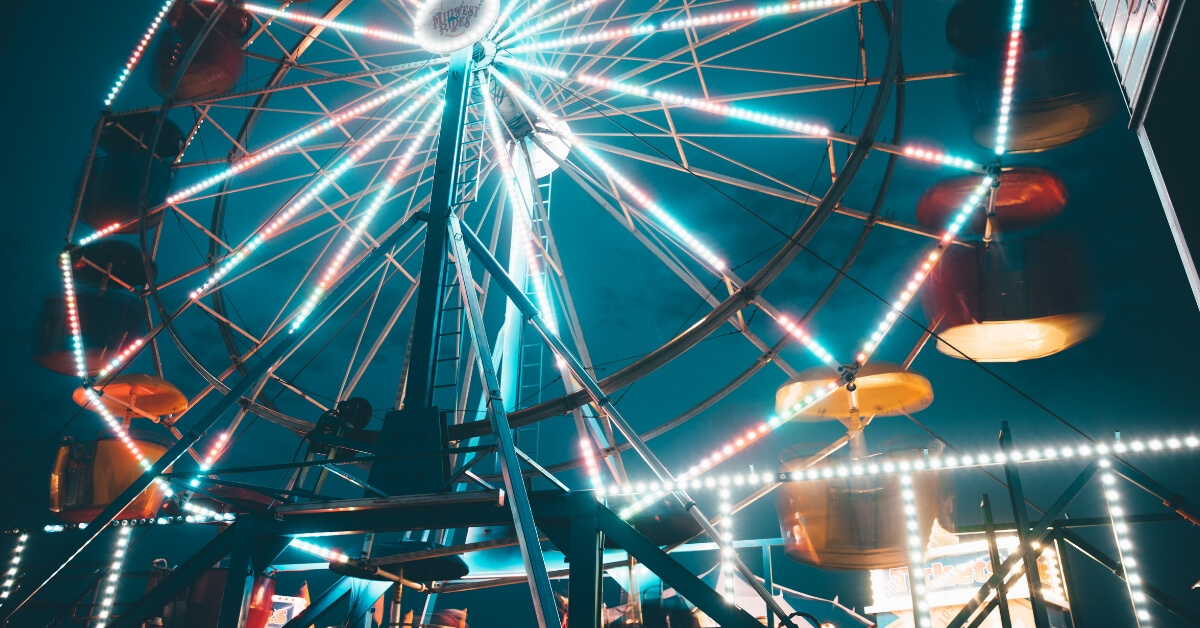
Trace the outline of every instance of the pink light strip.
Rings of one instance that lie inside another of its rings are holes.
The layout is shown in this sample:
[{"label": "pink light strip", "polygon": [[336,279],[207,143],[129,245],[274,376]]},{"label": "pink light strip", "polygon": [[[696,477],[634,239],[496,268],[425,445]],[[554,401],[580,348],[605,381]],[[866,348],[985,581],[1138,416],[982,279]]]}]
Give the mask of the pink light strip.
[{"label": "pink light strip", "polygon": [[105,108],[109,107],[120,92],[143,55],[146,48],[156,33],[175,0],[166,0],[134,50],[104,101]]},{"label": "pink light strip", "polygon": [[442,113],[442,107],[435,108],[399,160],[389,173],[380,189],[376,192],[368,209],[359,220],[358,225],[344,238],[341,248],[325,269],[318,284],[314,287],[292,323],[292,331],[298,329],[313,310],[328,287],[335,279],[354,246],[359,240],[412,160],[417,150],[424,141]]},{"label": "pink light strip", "polygon": [[190,299],[196,299],[212,287],[249,255],[271,237],[296,214],[310,204],[325,189],[352,167],[428,99],[432,92],[440,88],[445,81],[441,81],[429,91],[417,98],[403,110],[370,135],[367,140],[357,145],[354,150],[329,171],[321,176],[318,181],[296,199],[287,205],[283,211],[263,227],[234,253],[226,258],[216,269],[205,282],[190,294]]},{"label": "pink light strip", "polygon": [[400,86],[386,90],[376,96],[328,117],[310,128],[294,133],[264,149],[243,157],[222,172],[207,178],[167,197],[166,204],[173,204],[186,199],[210,187],[272,158],[281,152],[312,138],[388,101],[396,96],[409,92],[444,73],[447,68],[441,68],[417,79],[411,80]]},{"label": "pink light strip", "polygon": [[736,21],[755,20],[763,17],[843,6],[858,3],[854,0],[810,0],[802,2],[790,2],[752,7],[740,10],[713,12],[691,18],[671,20],[660,24],[645,24],[634,26],[605,29],[589,34],[530,43],[507,49],[513,53],[533,51],[594,42],[689,28],[727,23]]}]

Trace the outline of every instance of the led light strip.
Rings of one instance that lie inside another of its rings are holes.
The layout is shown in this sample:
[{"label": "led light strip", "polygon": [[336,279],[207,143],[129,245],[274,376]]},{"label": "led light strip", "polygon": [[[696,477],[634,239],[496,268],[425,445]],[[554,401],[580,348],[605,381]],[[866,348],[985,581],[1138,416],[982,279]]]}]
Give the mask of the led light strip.
[{"label": "led light strip", "polygon": [[[985,176],[963,204],[951,224],[943,234],[935,250],[926,255],[925,260],[914,273],[897,300],[892,305],[890,310],[863,346],[856,358],[858,365],[864,364],[887,334],[934,266],[938,263],[945,248],[951,243],[970,215],[984,199],[993,181],[992,176]],[[1014,0],[1014,6],[1001,101],[995,152],[999,156],[1004,154],[1013,92],[1023,13],[1023,0]],[[915,157],[918,149],[913,149]]]},{"label": "led light strip", "polygon": [[519,186],[506,148],[507,144],[498,123],[499,116],[489,89],[484,89],[485,114],[488,131],[496,148],[497,157],[505,182],[508,196],[513,199],[514,215],[519,215],[520,219],[513,222],[524,231],[525,252],[527,260],[527,274],[538,279],[533,280],[537,305],[547,325],[553,334],[558,334],[557,317],[550,301],[544,281],[545,274],[537,260],[537,252],[533,242],[535,235],[532,230],[532,208],[527,206],[524,195]]},{"label": "led light strip", "polygon": [[726,264],[649,197],[593,150],[587,146],[570,130],[568,126],[535,101],[503,74],[493,68],[492,74],[497,77],[509,92],[517,96],[525,106],[535,112],[540,120],[548,125],[574,148],[586,156],[598,166],[643,207],[664,224],[676,236],[688,245],[695,254],[719,272],[726,268]]},{"label": "led light strip", "polygon": [[[291,13],[281,10],[250,3],[240,3],[233,6],[250,12],[323,27],[346,32],[364,35],[374,38],[403,43],[416,44],[417,42],[414,37],[398,33],[385,29],[369,26],[359,26],[299,13]],[[202,0],[208,3],[216,4],[218,0]]]},{"label": "led light strip", "polygon": [[[67,311],[68,324],[78,376],[84,381],[84,390],[90,404],[102,417],[109,427],[122,441],[134,455],[143,469],[149,470],[152,465],[145,457],[137,445],[122,426],[122,422],[113,417],[101,400],[100,396],[89,384],[76,294],[73,279],[71,255],[67,250],[60,255],[60,267],[62,271],[64,287],[64,299]],[[165,489],[168,496],[173,494],[165,482],[156,477],[155,481]]]},{"label": "led light strip", "polygon": [[1200,437],[1191,435],[1184,437],[1153,438],[1148,440],[1119,441],[1089,445],[1034,448],[1022,451],[968,454],[925,459],[919,458],[866,464],[814,466],[803,471],[772,473],[754,473],[709,477],[702,480],[695,477],[680,480],[674,485],[652,483],[630,482],[621,486],[611,486],[597,489],[601,495],[660,494],[674,490],[717,489],[730,486],[757,486],[780,482],[798,482],[856,477],[904,474],[929,470],[948,470],[974,468],[1015,463],[1021,464],[1073,459],[1085,459],[1116,454],[1159,454],[1200,449]]},{"label": "led light strip", "polygon": [[144,344],[144,339],[136,339],[115,357],[104,367],[98,373],[97,379],[102,379],[106,377],[123,363],[135,354]]},{"label": "led light strip", "polygon": [[[852,136],[835,133],[825,126],[786,117],[755,112],[708,99],[692,97],[583,73],[574,74],[548,66],[531,63],[513,58],[503,58],[500,63],[545,75],[577,82],[631,95],[640,96],[666,103],[679,105],[704,112],[752,122],[816,137],[833,137],[842,141],[856,141]],[[906,157],[963,169],[974,170],[980,166],[970,160],[923,147],[913,146],[890,148],[880,147]]]},{"label": "led light strip", "polygon": [[[547,4],[549,0],[535,0],[517,17],[512,19],[511,24],[505,28],[500,32],[499,37],[502,37],[512,30],[527,20],[535,13],[543,8]],[[498,25],[501,20],[497,20]]]},{"label": "led light strip", "polygon": [[920,160],[966,169],[977,169],[979,165],[967,159],[947,154],[943,152],[923,147],[908,145],[903,148],[903,155],[909,157]]},{"label": "led light strip", "polygon": [[716,12],[690,18],[671,20],[658,25],[650,24],[602,30],[589,34],[530,43],[508,49],[514,53],[541,50],[559,47],[661,32],[747,20],[752,20],[764,17],[855,4],[855,0],[811,0],[803,2],[790,2],[766,5],[735,11]]},{"label": "led light strip", "polygon": [[130,527],[124,527],[118,530],[113,557],[105,586],[97,622],[94,624],[95,628],[104,628],[107,624],[112,611],[112,607],[114,602],[124,560],[128,550],[129,541],[132,531]]},{"label": "led light strip", "polygon": [[[209,519],[216,521],[233,521],[237,516],[233,513],[220,513],[205,507],[199,506],[187,501],[182,507],[185,510],[192,513],[183,517],[184,521],[188,523],[202,523]],[[161,523],[162,519],[157,520]]]},{"label": "led light strip", "polygon": [[[207,523],[209,518],[217,522],[226,521],[232,521],[236,519],[236,513],[217,513],[208,509],[190,504],[184,504],[183,508],[192,512],[201,512],[208,513],[201,517],[193,515],[183,516],[175,516],[140,519],[133,519],[114,521],[109,525],[116,527],[158,525],[175,525],[197,523]],[[41,530],[46,533],[55,533],[67,530],[81,530],[87,528],[87,522],[73,525],[55,524],[47,524]]]},{"label": "led light strip", "polygon": [[62,272],[64,292],[64,300],[66,308],[68,323],[68,328],[72,337],[72,352],[76,363],[77,375],[86,382],[88,376],[81,331],[76,293],[74,287],[71,254],[67,251],[63,251],[60,255],[60,268]]},{"label": "led light strip", "polygon": [[167,197],[166,204],[176,203],[276,156],[280,153],[339,125],[380,105],[397,96],[408,92],[427,83],[445,72],[446,68],[441,68],[419,78],[407,82],[401,86],[386,90],[372,98],[326,118],[308,129],[296,132],[285,139],[280,140],[264,149],[242,158],[221,172],[205,179]]},{"label": "led light strip", "polygon": [[794,405],[787,417],[773,416],[724,445],[678,476],[674,484],[653,482],[648,484],[628,482],[621,486],[597,486],[598,496],[609,495],[644,493],[648,490],[650,494],[635,502],[618,513],[624,519],[642,510],[664,495],[675,490],[684,490],[690,488],[714,488],[718,486],[753,484],[759,481],[763,484],[779,481],[778,475],[774,473],[739,475],[735,481],[725,475],[718,480],[710,477],[701,482],[699,476],[731,457],[797,415],[804,409],[823,399],[840,387],[832,382],[819,393],[814,393]]},{"label": "led light strip", "polygon": [[548,66],[526,62],[513,58],[504,58],[500,63],[545,75],[577,82],[631,95],[646,97],[663,102],[680,105],[705,112],[754,122],[816,136],[826,136],[831,132],[827,127],[787,118],[759,113],[702,98],[695,98],[629,83],[583,73],[571,73]]},{"label": "led light strip", "polygon": [[175,0],[166,0],[134,50],[104,101],[105,108],[109,107],[115,99],[125,84],[128,78],[138,63],[144,52],[156,33]]},{"label": "led light strip", "polygon": [[1129,535],[1129,526],[1125,519],[1124,508],[1120,505],[1121,497],[1117,490],[1115,474],[1111,470],[1107,460],[1102,460],[1101,465],[1105,467],[1101,474],[1104,494],[1112,522],[1112,527],[1118,549],[1118,557],[1124,569],[1126,582],[1135,613],[1138,628],[1149,628],[1151,620],[1138,562],[1133,555],[1134,546]]},{"label": "led light strip", "polygon": [[919,628],[930,628],[931,624],[924,570],[924,543],[920,536],[912,477],[908,472],[900,475],[901,491],[905,520],[908,550],[909,587],[913,605],[914,627]]},{"label": "led light strip", "polygon": [[[227,445],[229,436],[229,432],[223,432],[218,435],[217,439],[206,456],[200,466],[201,475],[211,469],[216,460]],[[194,488],[200,486],[200,481],[198,477],[191,480],[189,485]],[[183,506],[186,510],[192,504],[189,502]]]},{"label": "led light strip", "polygon": [[320,280],[302,305],[291,326],[291,331],[297,330],[316,306],[327,289],[333,282],[353,248],[365,232],[371,221],[382,206],[412,160],[416,152],[434,126],[442,112],[442,102],[434,102],[434,110],[386,178],[383,184],[375,194],[367,210],[360,218],[356,227],[346,235],[340,249],[323,273]]},{"label": "led light strip", "polygon": [[999,156],[1005,154],[1009,119],[1013,94],[1015,86],[1015,77],[1017,61],[1020,49],[1021,27],[1023,15],[1023,6],[1024,0],[1014,0],[1014,9],[1011,24],[1010,36],[1005,68],[1005,75],[1000,106],[996,140],[995,154]]},{"label": "led light strip", "polygon": [[18,541],[12,552],[12,558],[6,571],[2,588],[0,588],[0,600],[8,598],[13,590],[16,582],[20,563],[22,559],[22,555],[29,537],[28,533],[23,533],[18,537]]},{"label": "led light strip", "polygon": [[305,541],[300,538],[293,538],[290,545],[308,553],[312,554],[332,562],[348,563],[351,559],[346,555],[336,551],[327,549]]},{"label": "led light strip", "polygon": [[606,0],[586,0],[582,2],[576,2],[570,7],[540,20],[531,26],[527,27],[508,39],[504,41],[502,45],[508,45],[514,42],[541,31],[550,26],[567,19],[591,8]]},{"label": "led light strip", "polygon": [[[217,283],[251,253],[271,237],[296,214],[310,204],[319,194],[359,161],[366,154],[393,131],[408,116],[424,103],[431,93],[427,92],[411,103],[399,114],[393,117],[379,129],[375,131],[363,142],[357,145],[354,150],[329,171],[321,175],[318,181],[304,192],[300,197],[288,204],[284,210],[217,267],[205,282],[190,293],[190,299],[196,299]],[[431,91],[441,88],[444,81],[439,81]]]},{"label": "led light strip", "polygon": [[721,562],[722,578],[724,582],[723,597],[726,602],[732,604],[735,600],[735,571],[736,567],[733,531],[733,514],[730,499],[730,490],[722,489],[719,494],[721,501],[719,505],[721,516],[721,533],[723,544],[721,551]]},{"label": "led light strip", "polygon": [[865,341],[855,360],[859,366],[864,365],[891,329],[925,280],[940,260],[945,249],[949,246],[977,206],[981,203],[993,180],[990,176],[985,176],[962,205],[951,224],[944,232],[935,248],[925,256],[924,260],[913,274],[898,297],[891,305],[890,309],[867,341]]},{"label": "led light strip", "polygon": [[120,223],[114,223],[80,240],[76,245],[81,247],[110,234],[118,229],[123,225]]}]

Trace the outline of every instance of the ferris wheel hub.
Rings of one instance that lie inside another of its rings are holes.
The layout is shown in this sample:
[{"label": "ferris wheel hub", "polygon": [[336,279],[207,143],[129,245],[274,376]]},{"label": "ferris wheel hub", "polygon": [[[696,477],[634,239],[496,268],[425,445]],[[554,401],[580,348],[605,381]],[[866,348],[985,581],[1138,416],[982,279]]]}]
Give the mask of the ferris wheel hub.
[{"label": "ferris wheel hub", "polygon": [[481,40],[491,30],[499,15],[500,0],[426,0],[418,10],[414,20],[414,35],[420,45],[428,51],[438,53],[448,53],[465,48]]},{"label": "ferris wheel hub", "polygon": [[482,70],[491,66],[496,58],[498,50],[497,44],[491,38],[485,38],[475,42],[472,55],[475,70]]}]

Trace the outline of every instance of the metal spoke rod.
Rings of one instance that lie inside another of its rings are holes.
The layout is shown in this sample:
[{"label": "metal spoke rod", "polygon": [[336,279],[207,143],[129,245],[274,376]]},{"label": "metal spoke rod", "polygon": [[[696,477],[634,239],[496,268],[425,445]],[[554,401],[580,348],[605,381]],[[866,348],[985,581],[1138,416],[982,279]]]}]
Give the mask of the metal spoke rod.
[{"label": "metal spoke rod", "polygon": [[540,628],[559,627],[561,623],[539,541],[525,484],[522,476],[512,432],[504,406],[499,382],[493,366],[494,362],[484,325],[483,315],[474,288],[473,274],[470,267],[461,226],[458,217],[451,213],[447,221],[449,244],[456,262],[459,289],[468,310],[465,320],[470,339],[475,347],[476,364],[487,388],[487,403],[498,450],[505,490],[509,496],[508,503],[512,512],[516,535],[520,540],[520,550],[529,577],[529,584]]},{"label": "metal spoke rod", "polygon": [[[648,447],[578,360],[549,328],[538,310],[528,298],[516,285],[482,242],[468,229],[462,229],[460,233],[467,245],[527,318],[555,353],[566,362],[568,368],[601,408],[609,416],[613,423],[661,481],[674,484],[675,480],[667,468]],[[795,628],[794,624],[777,602],[742,561],[735,554],[734,561],[739,571],[784,625]],[[726,544],[722,537],[685,491],[677,490],[673,493],[695,520],[716,543],[723,548]]]}]

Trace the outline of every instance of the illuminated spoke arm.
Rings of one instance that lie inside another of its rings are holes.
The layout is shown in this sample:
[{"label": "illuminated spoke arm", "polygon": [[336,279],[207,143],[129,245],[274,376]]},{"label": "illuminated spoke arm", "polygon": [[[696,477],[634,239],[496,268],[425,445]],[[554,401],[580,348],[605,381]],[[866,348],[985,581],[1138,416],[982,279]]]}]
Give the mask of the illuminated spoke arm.
[{"label": "illuminated spoke arm", "polygon": [[215,285],[231,270],[275,233],[300,211],[311,203],[319,193],[334,182],[385,137],[395,130],[398,125],[420,107],[443,83],[439,82],[430,90],[425,92],[396,115],[391,118],[300,196],[287,205],[232,255],[225,259],[202,285],[191,293],[190,298],[195,300]]},{"label": "illuminated spoke arm", "polygon": [[175,0],[166,0],[163,4],[131,55],[104,101],[105,107],[109,107],[117,97],[154,37]]},{"label": "illuminated spoke arm", "polygon": [[509,51],[515,53],[556,48],[602,41],[621,39],[628,37],[735,22],[757,20],[765,17],[824,9],[852,4],[857,4],[857,0],[807,0],[809,1],[776,3],[737,10],[705,12],[694,17],[673,19],[657,23],[646,23],[630,26],[607,27],[599,31],[573,36],[533,42],[512,47]]},{"label": "illuminated spoke arm", "polygon": [[414,156],[442,114],[442,107],[435,108],[399,160],[394,166],[381,187],[375,194],[365,213],[358,219],[358,223],[345,237],[341,247],[324,272],[308,298],[301,307],[301,311],[292,321],[292,331],[298,328],[317,305],[327,288],[336,278],[345,261],[349,256],[353,247],[360,240],[371,221],[387,199],[396,184],[405,173]]},{"label": "illuminated spoke arm", "polygon": [[535,23],[524,28],[511,37],[502,41],[501,46],[506,47],[528,36],[541,32],[547,28],[570,18],[578,14],[591,9],[605,0],[584,0],[580,2],[575,2],[569,7],[539,20]]},{"label": "illuminated spoke arm", "polygon": [[[323,27],[342,32],[347,32],[383,40],[416,45],[417,40],[413,37],[373,26],[362,26],[321,18],[314,15],[286,11],[256,4],[243,2],[233,5],[238,8],[256,14]],[[203,0],[209,3],[214,3],[218,0]]]},{"label": "illuminated spoke arm", "polygon": [[[570,73],[549,66],[530,63],[511,57],[500,60],[503,65],[524,69],[544,76],[567,80],[577,83],[630,95],[648,98],[669,106],[684,107],[710,114],[747,121],[812,137],[825,137],[852,145],[859,141],[858,137],[832,131],[824,125],[801,119],[758,112],[727,104],[731,101],[762,96],[753,94],[708,98],[692,97],[676,93],[580,72]],[[918,146],[897,146],[878,142],[873,148],[906,157],[973,171],[981,171],[981,167],[972,161],[936,150]],[[622,109],[615,109],[616,113],[623,113]]]},{"label": "illuminated spoke arm", "polygon": [[[892,303],[890,309],[865,343],[856,357],[856,364],[865,364],[895,323],[934,267],[940,260],[946,248],[953,240],[970,216],[985,200],[989,188],[995,181],[992,174],[983,177],[963,204],[934,249],[928,253],[912,275],[897,299]],[[1015,0],[1006,60],[1001,100],[999,104],[999,122],[996,140],[996,154],[998,159],[1003,155],[1007,138],[1008,124],[1015,81],[1017,59],[1019,55],[1024,0]]]},{"label": "illuminated spoke arm", "polygon": [[[237,161],[225,170],[188,187],[167,197],[166,202],[172,204],[182,201],[233,176],[260,164],[286,151],[298,148],[301,143],[340,125],[350,119],[382,105],[391,99],[417,88],[442,75],[446,70],[441,68],[420,78],[409,81],[397,87],[386,90],[376,96],[341,111],[300,132],[295,133]],[[438,89],[440,82],[433,89]]]}]

